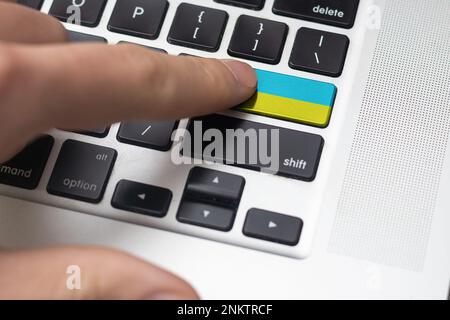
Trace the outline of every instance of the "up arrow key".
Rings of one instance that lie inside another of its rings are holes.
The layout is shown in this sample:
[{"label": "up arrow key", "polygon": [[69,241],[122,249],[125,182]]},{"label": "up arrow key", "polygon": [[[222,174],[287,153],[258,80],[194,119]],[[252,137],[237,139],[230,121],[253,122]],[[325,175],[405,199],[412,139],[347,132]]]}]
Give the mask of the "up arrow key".
[{"label": "up arrow key", "polygon": [[219,177],[215,177],[213,181],[213,183],[218,184],[219,184],[220,180],[219,182]]},{"label": "up arrow key", "polygon": [[271,229],[276,228],[279,226],[277,224],[272,221],[270,221],[268,227]]}]

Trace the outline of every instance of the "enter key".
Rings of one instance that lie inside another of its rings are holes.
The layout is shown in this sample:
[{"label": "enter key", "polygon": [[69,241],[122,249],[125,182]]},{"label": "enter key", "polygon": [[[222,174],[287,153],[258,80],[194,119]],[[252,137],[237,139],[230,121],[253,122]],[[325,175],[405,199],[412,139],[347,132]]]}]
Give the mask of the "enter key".
[{"label": "enter key", "polygon": [[324,128],[329,124],[333,106],[336,97],[337,89],[335,85],[328,83],[287,75],[261,70],[256,70],[258,78],[258,85],[256,94],[249,100],[236,108],[239,110],[275,118],[296,122]]}]

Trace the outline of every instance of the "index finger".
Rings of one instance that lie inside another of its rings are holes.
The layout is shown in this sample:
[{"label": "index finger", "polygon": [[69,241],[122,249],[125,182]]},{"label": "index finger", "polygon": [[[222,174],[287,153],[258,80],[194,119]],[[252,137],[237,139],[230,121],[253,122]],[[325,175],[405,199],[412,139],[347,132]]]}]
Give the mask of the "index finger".
[{"label": "index finger", "polygon": [[67,33],[64,27],[58,20],[54,18],[22,5],[16,4],[16,1],[8,0],[0,0],[0,41],[9,42],[28,43],[32,44],[43,43],[64,42],[67,38]]},{"label": "index finger", "polygon": [[[0,137],[13,134],[19,130],[22,144],[33,135],[53,127],[72,129],[87,129],[122,121],[135,120],[152,120],[175,119],[210,113],[235,106],[252,96],[255,91],[257,82],[255,72],[249,65],[235,61],[223,61],[190,57],[176,57],[154,52],[142,47],[131,45],[110,46],[93,44],[76,45],[19,46],[0,48],[0,106],[5,114],[9,114],[7,123],[0,125]],[[10,148],[12,143],[8,140],[3,142]]]}]

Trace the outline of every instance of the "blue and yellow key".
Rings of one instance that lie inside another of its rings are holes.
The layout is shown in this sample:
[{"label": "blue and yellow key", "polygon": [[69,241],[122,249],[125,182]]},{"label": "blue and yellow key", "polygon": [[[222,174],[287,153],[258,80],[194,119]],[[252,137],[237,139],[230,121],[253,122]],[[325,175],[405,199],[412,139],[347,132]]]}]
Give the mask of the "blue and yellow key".
[{"label": "blue and yellow key", "polygon": [[237,107],[237,109],[243,111],[285,120],[297,122],[319,127],[326,127],[329,123],[336,95],[337,89],[335,85],[328,83],[266,71],[256,70],[258,78],[258,84],[257,93],[248,101]]}]

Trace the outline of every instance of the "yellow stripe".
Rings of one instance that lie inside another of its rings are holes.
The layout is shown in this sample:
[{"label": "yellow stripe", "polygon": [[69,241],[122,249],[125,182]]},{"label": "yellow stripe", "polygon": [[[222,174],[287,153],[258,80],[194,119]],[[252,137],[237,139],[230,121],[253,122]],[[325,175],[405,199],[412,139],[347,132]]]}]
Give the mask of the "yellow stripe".
[{"label": "yellow stripe", "polygon": [[243,111],[282,119],[321,127],[325,127],[329,124],[332,108],[328,106],[277,96],[260,92],[258,92],[253,98],[239,106],[238,109]]}]

